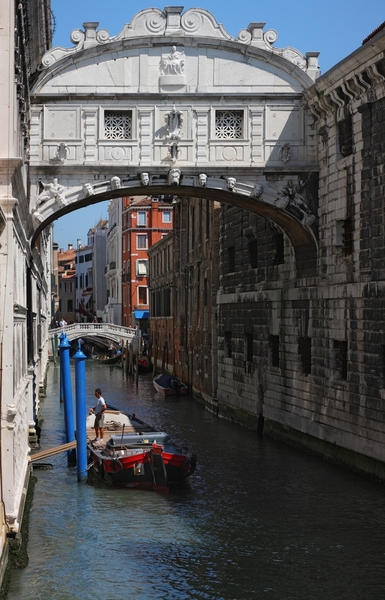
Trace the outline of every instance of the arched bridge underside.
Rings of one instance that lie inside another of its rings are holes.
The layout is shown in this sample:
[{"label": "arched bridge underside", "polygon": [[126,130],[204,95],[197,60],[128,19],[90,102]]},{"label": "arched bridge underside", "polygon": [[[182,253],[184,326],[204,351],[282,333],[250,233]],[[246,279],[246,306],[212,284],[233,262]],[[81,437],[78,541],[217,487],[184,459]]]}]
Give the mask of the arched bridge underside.
[{"label": "arched bridge underside", "polygon": [[237,206],[272,220],[288,234],[299,261],[317,256],[317,152],[311,117],[303,97],[304,90],[311,86],[318,75],[317,52],[303,54],[292,48],[276,49],[273,45],[278,35],[272,30],[263,32],[264,23],[251,23],[234,38],[204,9],[189,9],[183,14],[183,7],[167,7],[163,10],[144,9],[114,38],[95,23],[83,23],[84,30],[72,31],[73,49],[53,48],[43,57],[42,72],[31,93],[30,152],[31,195],[30,200],[30,237],[32,245],[49,223],[76,209],[117,197],[141,195],[170,195],[210,199]]}]

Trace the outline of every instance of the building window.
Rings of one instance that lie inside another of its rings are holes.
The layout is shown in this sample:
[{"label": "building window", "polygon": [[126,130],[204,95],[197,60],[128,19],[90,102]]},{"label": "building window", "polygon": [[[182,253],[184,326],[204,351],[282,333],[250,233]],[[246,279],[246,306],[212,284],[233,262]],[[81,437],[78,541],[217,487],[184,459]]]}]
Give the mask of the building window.
[{"label": "building window", "polygon": [[105,139],[132,139],[132,111],[104,111],[104,135]]},{"label": "building window", "polygon": [[147,244],[148,238],[147,234],[137,234],[136,238],[137,240],[137,249],[147,249]]},{"label": "building window", "polygon": [[253,357],[254,353],[253,348],[254,341],[253,332],[249,332],[251,333],[246,333],[246,357],[245,357],[247,362],[252,363],[253,361]]},{"label": "building window", "polygon": [[340,150],[340,154],[344,157],[352,154],[353,150],[353,127],[351,114],[348,118],[338,123],[339,144]]},{"label": "building window", "polygon": [[271,366],[279,367],[279,336],[277,335],[270,335],[269,338],[269,361]]},{"label": "building window", "polygon": [[231,273],[235,272],[235,248],[236,247],[232,246],[228,248],[228,263],[229,273]]},{"label": "building window", "polygon": [[215,137],[218,139],[239,139],[243,137],[243,118],[244,112],[235,110],[230,111],[228,110],[217,110],[215,114]]},{"label": "building window", "polygon": [[165,223],[171,223],[171,211],[163,211],[162,214],[162,222]]},{"label": "building window", "polygon": [[139,286],[138,289],[138,304],[141,305],[147,305],[148,303],[147,297],[148,289],[148,288],[143,286]]},{"label": "building window", "polygon": [[258,247],[257,240],[253,239],[248,242],[249,263],[252,268],[257,268],[258,264],[258,255],[257,251]]},{"label": "building window", "polygon": [[333,369],[337,377],[343,380],[347,380],[347,342],[345,341],[334,340],[333,345]]},{"label": "building window", "polygon": [[144,211],[138,211],[137,216],[137,225],[140,227],[145,227],[146,225],[146,212]]},{"label": "building window", "polygon": [[73,312],[73,301],[72,299],[68,299],[67,304],[67,311],[68,313]]},{"label": "building window", "polygon": [[273,264],[275,265],[282,264],[285,262],[284,257],[284,237],[283,233],[277,232],[275,232],[274,235],[275,251],[275,255],[273,260]]},{"label": "building window", "polygon": [[311,351],[311,338],[300,337],[298,343],[298,349],[301,361],[302,368],[302,372],[305,376],[311,373],[311,362],[312,358]]},{"label": "building window", "polygon": [[136,262],[136,275],[140,277],[144,277],[148,275],[148,260],[144,259],[138,259]]},{"label": "building window", "polygon": [[342,239],[344,255],[348,256],[352,255],[353,251],[353,219],[350,217],[344,221],[342,235]]},{"label": "building window", "polygon": [[225,331],[224,338],[224,343],[225,357],[230,358],[232,357],[232,335],[231,331]]},{"label": "building window", "polygon": [[84,263],[84,255],[80,255],[79,258],[79,263]]}]

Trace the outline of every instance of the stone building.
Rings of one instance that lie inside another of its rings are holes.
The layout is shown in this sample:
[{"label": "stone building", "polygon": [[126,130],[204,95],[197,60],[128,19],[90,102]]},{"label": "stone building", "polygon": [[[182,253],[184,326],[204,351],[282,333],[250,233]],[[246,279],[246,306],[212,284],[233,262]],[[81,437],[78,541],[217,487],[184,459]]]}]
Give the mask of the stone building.
[{"label": "stone building", "polygon": [[210,403],[216,396],[216,295],[219,283],[219,203],[203,199],[174,199],[174,231],[149,251],[151,275],[150,279],[151,301],[150,336],[153,362],[159,369],[172,373],[189,385],[190,389]]},{"label": "stone building", "polygon": [[105,268],[105,272],[107,293],[107,302],[104,308],[103,321],[120,325],[122,318],[122,288],[121,283],[122,261],[122,206],[123,202],[122,198],[116,198],[110,201],[108,208],[108,213],[109,229],[107,235],[106,247],[107,259]]},{"label": "stone building", "polygon": [[32,231],[41,218],[38,205],[32,205],[29,190],[30,112],[30,84],[37,76],[43,53],[49,49],[51,42],[50,0],[27,0],[19,3],[7,0],[0,3],[0,60],[1,68],[0,107],[2,122],[0,141],[0,268],[1,277],[0,298],[0,366],[1,373],[0,396],[1,415],[0,460],[0,500],[2,508],[0,512],[0,583],[7,563],[9,539],[20,531],[30,472],[29,453],[31,444],[38,440],[39,391],[43,392],[48,356],[48,328],[51,322],[51,275],[54,271],[51,232],[51,226],[44,227],[35,245],[31,246]]},{"label": "stone building", "polygon": [[69,324],[75,322],[76,308],[76,252],[72,244],[68,244],[68,249],[66,250],[61,248],[57,256],[58,264],[59,292],[59,305],[58,320],[64,319]]},{"label": "stone building", "polygon": [[268,221],[231,207],[224,209],[221,215],[221,281],[218,303],[219,338],[218,401],[220,412],[254,426],[287,440],[377,477],[385,479],[384,412],[385,384],[385,273],[384,267],[385,79],[385,30],[383,26],[365,41],[362,46],[319,79],[303,95],[314,117],[312,128],[318,144],[319,181],[299,175],[300,184],[285,191],[296,210],[307,196],[307,204],[318,217],[315,230],[318,246],[317,266],[304,277],[298,272],[287,236],[280,228]]}]

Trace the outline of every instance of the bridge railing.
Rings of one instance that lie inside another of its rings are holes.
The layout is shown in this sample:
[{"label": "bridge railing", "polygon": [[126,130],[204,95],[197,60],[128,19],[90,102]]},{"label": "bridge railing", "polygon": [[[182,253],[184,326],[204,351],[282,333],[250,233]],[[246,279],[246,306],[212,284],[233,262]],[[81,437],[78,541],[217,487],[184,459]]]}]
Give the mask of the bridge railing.
[{"label": "bridge railing", "polygon": [[109,323],[75,323],[67,326],[51,329],[49,331],[49,337],[52,338],[56,335],[59,337],[63,330],[66,334],[68,338],[73,338],[90,335],[96,335],[108,337],[110,333],[114,338],[121,337],[125,339],[134,337],[137,333],[137,329]]}]

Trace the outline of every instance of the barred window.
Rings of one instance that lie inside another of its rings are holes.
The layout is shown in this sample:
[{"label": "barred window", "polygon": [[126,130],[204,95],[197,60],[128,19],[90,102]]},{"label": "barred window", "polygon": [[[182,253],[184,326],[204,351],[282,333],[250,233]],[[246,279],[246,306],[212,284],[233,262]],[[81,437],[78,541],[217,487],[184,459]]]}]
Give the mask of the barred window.
[{"label": "barred window", "polygon": [[104,137],[107,139],[132,139],[132,111],[106,111],[104,113]]},{"label": "barred window", "polygon": [[353,127],[351,114],[348,118],[338,124],[339,142],[340,152],[343,157],[350,155],[353,151]]},{"label": "barred window", "polygon": [[217,110],[215,117],[215,137],[218,139],[239,139],[243,137],[243,119],[244,111],[231,111]]}]

